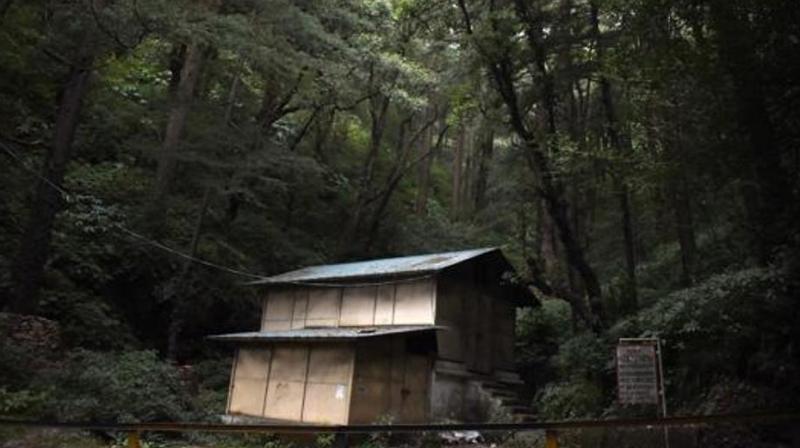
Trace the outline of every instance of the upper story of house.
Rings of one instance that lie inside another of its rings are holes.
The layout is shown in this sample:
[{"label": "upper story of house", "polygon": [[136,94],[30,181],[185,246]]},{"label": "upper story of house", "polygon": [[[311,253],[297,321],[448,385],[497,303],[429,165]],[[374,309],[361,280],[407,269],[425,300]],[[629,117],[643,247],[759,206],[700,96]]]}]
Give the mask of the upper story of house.
[{"label": "upper story of house", "polygon": [[473,309],[491,313],[484,318],[513,318],[513,306],[533,302],[532,293],[512,282],[513,269],[498,248],[472,250],[308,267],[263,279],[253,284],[264,287],[264,295],[260,331],[285,331],[311,328],[440,325],[451,327],[458,326]]},{"label": "upper story of house", "polygon": [[535,299],[530,291],[513,281],[514,269],[498,249],[489,248],[464,251],[309,267],[266,278],[254,283],[264,290],[260,330],[213,336],[216,340],[244,343],[300,343],[313,341],[342,342],[399,334],[408,341],[408,350],[435,352],[437,364],[447,371],[459,370],[489,374],[495,371],[513,371],[515,311],[516,306],[535,304]]}]

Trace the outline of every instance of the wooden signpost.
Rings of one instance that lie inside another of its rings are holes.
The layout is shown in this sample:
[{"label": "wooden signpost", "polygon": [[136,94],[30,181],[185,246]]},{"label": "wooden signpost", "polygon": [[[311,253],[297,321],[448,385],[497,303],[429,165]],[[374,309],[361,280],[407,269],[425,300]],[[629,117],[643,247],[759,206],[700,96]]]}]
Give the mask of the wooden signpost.
[{"label": "wooden signpost", "polygon": [[[663,376],[660,338],[620,338],[616,350],[617,381],[618,397],[619,402],[624,405],[631,404],[650,404],[655,405],[660,409],[662,418],[667,414]],[[665,447],[669,448],[669,439],[666,426],[664,432]]]}]

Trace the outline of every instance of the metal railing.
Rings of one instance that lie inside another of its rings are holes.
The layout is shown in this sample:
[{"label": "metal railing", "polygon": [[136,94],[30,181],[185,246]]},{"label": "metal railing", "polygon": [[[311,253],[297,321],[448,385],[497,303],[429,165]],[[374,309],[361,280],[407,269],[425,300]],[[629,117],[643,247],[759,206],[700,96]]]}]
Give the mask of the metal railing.
[{"label": "metal railing", "polygon": [[127,443],[129,448],[141,448],[141,433],[150,432],[166,433],[176,432],[290,434],[332,434],[343,436],[355,434],[385,433],[390,434],[465,431],[469,430],[483,432],[506,431],[514,432],[531,431],[545,431],[545,448],[557,448],[559,443],[559,431],[578,429],[600,428],[667,427],[737,423],[775,423],[800,422],[800,411],[778,412],[728,415],[680,416],[661,418],[628,418],[601,420],[547,421],[539,422],[509,423],[410,424],[340,425],[241,424],[190,422],[101,423],[97,422],[73,422],[43,421],[0,418],[0,426],[55,428],[81,430],[94,430],[120,432],[127,434]]}]

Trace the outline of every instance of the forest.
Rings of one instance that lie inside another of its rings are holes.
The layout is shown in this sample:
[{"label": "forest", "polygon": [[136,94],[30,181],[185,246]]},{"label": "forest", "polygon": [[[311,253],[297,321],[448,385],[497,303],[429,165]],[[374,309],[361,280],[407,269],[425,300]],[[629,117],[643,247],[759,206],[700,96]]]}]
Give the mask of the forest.
[{"label": "forest", "polygon": [[[613,350],[618,338],[654,336],[663,339],[667,405],[673,416],[798,409],[800,395],[800,63],[800,3],[787,0],[0,0],[0,416],[70,421],[217,421],[225,408],[232,352],[204,337],[259,326],[259,291],[246,282],[308,265],[483,247],[501,247],[539,303],[516,311],[516,365],[528,388],[530,404],[542,420],[635,416],[645,411],[617,404]],[[0,428],[0,447],[122,446],[110,436]],[[742,425],[709,432],[700,446],[790,447],[782,431]],[[149,447],[279,447],[272,437],[154,436]],[[572,446],[613,446],[574,440]],[[385,446],[388,442],[370,439],[368,447]]]}]

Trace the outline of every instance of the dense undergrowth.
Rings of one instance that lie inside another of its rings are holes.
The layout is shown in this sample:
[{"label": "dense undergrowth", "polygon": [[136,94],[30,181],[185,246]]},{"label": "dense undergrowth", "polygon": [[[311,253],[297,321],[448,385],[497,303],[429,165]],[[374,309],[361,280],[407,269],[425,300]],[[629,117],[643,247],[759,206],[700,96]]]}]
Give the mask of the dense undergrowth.
[{"label": "dense undergrowth", "polygon": [[[225,406],[231,352],[204,339],[208,335],[258,328],[260,292],[241,283],[308,265],[492,246],[501,247],[524,281],[536,283],[542,306],[518,311],[517,362],[536,412],[544,419],[655,415],[655,409],[616,406],[613,349],[619,337],[657,336],[663,340],[667,403],[670,414],[725,413],[796,407],[798,402],[800,321],[800,199],[800,65],[789,63],[800,51],[800,11],[795,0],[538,0],[534,1],[348,0],[0,0],[0,312],[0,401],[0,416],[119,422],[146,420],[217,420]],[[22,433],[0,431],[1,447],[123,446],[115,434]],[[267,437],[194,436],[148,436],[148,446],[275,447],[283,443]],[[701,446],[759,446],[760,433],[720,433],[702,440]],[[566,446],[627,446],[610,435],[586,433]],[[574,312],[564,297],[578,297],[591,313]],[[362,442],[375,448],[400,442],[377,436]],[[629,446],[652,446],[660,441],[632,438]],[[541,442],[533,439],[513,442],[529,448]]]},{"label": "dense undergrowth", "polygon": [[[521,310],[518,319],[518,361],[520,370],[536,391],[533,402],[542,419],[559,419],[650,415],[657,410],[649,408],[623,408],[615,403],[613,347],[619,337],[662,337],[668,407],[672,415],[735,413],[790,409],[800,400],[799,367],[796,344],[800,337],[794,292],[797,286],[788,263],[768,268],[740,268],[711,275],[694,286],[662,295],[637,312],[619,317],[602,336],[575,329],[567,303],[558,299],[545,300],[540,308]],[[222,356],[179,368],[162,360],[156,352],[145,350],[93,351],[77,347],[65,347],[56,332],[36,340],[24,341],[0,338],[0,412],[6,415],[75,421],[86,420],[116,422],[175,420],[216,421],[224,409],[230,359]],[[269,446],[273,438],[189,436],[194,443],[212,443],[216,446]],[[6,336],[13,335],[14,316],[2,315],[0,329]],[[173,438],[155,437],[152,446],[186,443]]]},{"label": "dense undergrowth", "polygon": [[[602,335],[576,330],[567,303],[558,299],[545,300],[541,308],[524,311],[518,319],[518,353],[521,370],[527,373],[527,380],[537,386],[533,404],[545,419],[659,416],[660,410],[653,406],[621,406],[616,402],[614,349],[617,339],[625,337],[660,337],[663,344],[667,406],[670,415],[729,414],[793,410],[800,401],[800,357],[797,352],[800,330],[798,326],[796,256],[787,250],[772,267],[749,267],[739,258],[719,259],[719,245],[705,239],[700,251],[718,256],[707,264],[702,278],[692,287],[675,289],[673,285],[678,274],[672,267],[676,266],[675,252],[668,247],[657,261],[643,265],[639,274],[642,282],[670,292],[645,298],[646,303],[637,311],[620,315]],[[692,443],[704,446],[789,446],[785,427],[740,426],[691,432]],[[570,439],[574,446],[635,446],[664,442],[652,434],[634,433],[595,430],[579,432]]]}]

